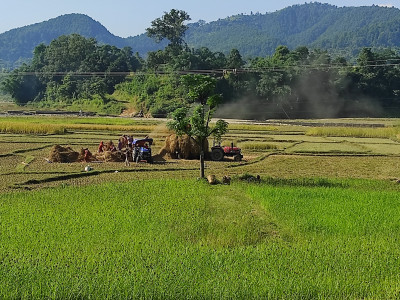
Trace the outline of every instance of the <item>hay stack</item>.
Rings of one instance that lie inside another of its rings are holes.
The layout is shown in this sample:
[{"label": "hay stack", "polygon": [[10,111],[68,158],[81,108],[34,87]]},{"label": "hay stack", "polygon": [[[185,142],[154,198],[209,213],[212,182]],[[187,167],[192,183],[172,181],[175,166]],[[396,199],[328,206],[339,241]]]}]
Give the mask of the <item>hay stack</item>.
[{"label": "hay stack", "polygon": [[109,162],[124,162],[125,160],[125,155],[123,154],[119,151],[105,151],[103,156],[104,160],[104,161]]},{"label": "hay stack", "polygon": [[[160,150],[159,154],[161,157],[168,156],[171,158],[196,159],[198,159],[200,155],[200,148],[196,142],[187,135],[179,136],[175,135],[177,134],[173,134],[166,137],[165,143],[164,147]],[[208,149],[208,142],[206,139],[205,144],[205,149],[209,150]]]},{"label": "hay stack", "polygon": [[71,147],[63,147],[59,145],[54,145],[51,149],[50,151],[49,160],[53,162],[66,163],[76,162],[78,160],[79,154],[79,153],[74,151]]},{"label": "hay stack", "polygon": [[214,185],[218,184],[218,182],[215,175],[209,175],[208,174],[207,179],[210,185]]},{"label": "hay stack", "polygon": [[110,140],[110,141],[106,143],[105,147],[105,151],[109,151],[114,147],[115,147],[114,143]]}]

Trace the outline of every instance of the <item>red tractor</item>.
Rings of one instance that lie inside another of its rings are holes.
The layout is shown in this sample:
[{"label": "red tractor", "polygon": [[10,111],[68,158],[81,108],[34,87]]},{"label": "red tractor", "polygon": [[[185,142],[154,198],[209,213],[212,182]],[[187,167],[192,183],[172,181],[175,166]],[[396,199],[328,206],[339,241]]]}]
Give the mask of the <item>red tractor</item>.
[{"label": "red tractor", "polygon": [[226,155],[228,157],[233,157],[235,161],[241,161],[243,157],[241,153],[241,149],[233,146],[233,143],[231,143],[231,146],[223,146],[217,145],[212,147],[211,150],[211,159],[214,161],[222,161]]}]

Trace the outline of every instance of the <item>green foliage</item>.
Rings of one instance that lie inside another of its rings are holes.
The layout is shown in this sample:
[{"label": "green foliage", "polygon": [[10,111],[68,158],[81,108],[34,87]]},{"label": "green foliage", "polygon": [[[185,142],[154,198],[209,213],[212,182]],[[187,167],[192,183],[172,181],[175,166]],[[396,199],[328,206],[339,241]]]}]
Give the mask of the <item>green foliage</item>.
[{"label": "green foliage", "polygon": [[134,104],[137,108],[141,109],[145,112],[150,112],[153,117],[164,117],[178,108],[186,105],[184,98],[185,93],[178,76],[173,74],[165,75],[158,75],[150,73],[146,73],[146,74],[134,76],[125,82],[116,86],[117,91],[131,96]]},{"label": "green foliage", "polygon": [[187,108],[180,108],[171,114],[172,120],[167,125],[170,129],[175,131],[179,135],[186,134],[191,137],[195,137],[199,142],[201,146],[207,137],[213,135],[220,139],[222,135],[227,132],[228,123],[222,120],[218,121],[213,128],[210,128],[210,121],[216,109],[221,102],[222,98],[221,96],[213,93],[216,86],[216,80],[212,77],[201,75],[186,75],[182,77],[182,81],[187,89],[187,96],[193,101],[200,104],[194,107],[193,111],[191,111]]},{"label": "green foliage", "polygon": [[208,23],[197,22],[191,25],[185,38],[189,44],[195,47],[203,46],[209,48],[213,51],[220,51],[227,54],[232,49],[237,49],[246,57],[263,57],[273,54],[278,45],[286,45],[291,49],[304,45],[311,48],[318,48],[329,50],[331,54],[343,55],[344,52],[347,57],[351,57],[357,53],[360,48],[368,46],[377,48],[382,47],[398,47],[399,41],[398,28],[400,11],[396,8],[388,8],[376,6],[352,7],[338,7],[327,4],[315,3],[308,3],[301,5],[294,5],[272,13],[240,14]]},{"label": "green foliage", "polygon": [[190,16],[186,12],[181,10],[171,9],[169,13],[165,12],[163,16],[152,21],[151,23],[151,27],[147,28],[146,31],[148,36],[154,38],[158,42],[162,41],[165,38],[169,40],[171,47],[180,47],[184,41],[183,42],[183,37],[185,33],[189,26],[182,24],[186,21],[190,20]]},{"label": "green foliage", "polygon": [[216,85],[216,79],[208,76],[198,75],[186,75],[182,77],[182,83],[188,87],[188,91],[187,96],[192,101],[196,101],[203,105],[206,104],[207,99],[214,90]]},{"label": "green foliage", "polygon": [[125,43],[123,39],[112,34],[102,25],[98,22],[83,14],[66,14],[47,21],[11,30],[1,34],[0,35],[0,56],[5,62],[6,68],[13,68],[21,66],[22,62],[28,63],[32,58],[35,47],[41,43],[48,46],[53,40],[65,35],[78,34],[87,38],[95,38],[102,44],[110,44],[121,48],[129,45]]},{"label": "green foliage", "polygon": [[[177,9],[164,15],[171,15],[171,19],[156,19],[162,24],[169,22],[174,26],[170,28],[162,27],[165,39],[169,36],[179,44],[184,36],[180,33],[185,32],[185,41],[193,48],[207,47],[213,52],[219,52],[227,54],[233,49],[237,49],[245,57],[262,57],[273,54],[278,45],[286,45],[291,49],[304,45],[310,48],[318,48],[329,50],[331,54],[352,57],[363,47],[372,47],[376,49],[384,47],[398,47],[399,41],[398,30],[399,26],[399,9],[375,6],[353,7],[338,7],[326,4],[316,3],[307,3],[303,5],[296,5],[271,13],[240,14],[208,23],[201,21],[187,25],[189,29],[179,21],[183,22],[189,19]],[[113,35],[103,26],[87,16],[79,14],[69,14],[43,22],[16,29],[0,34],[0,56],[6,69],[11,69],[29,61],[32,57],[33,50],[40,43],[48,44],[62,35],[79,34],[88,38],[93,37],[101,44],[109,44],[121,48],[127,46],[144,55],[150,52],[163,49],[167,46],[167,42],[158,44],[148,37],[145,33],[134,37],[122,38]]]},{"label": "green foliage", "polygon": [[354,67],[343,58],[334,59],[325,51],[317,49],[312,50],[302,47],[292,50],[280,45],[272,56],[264,58],[258,58],[251,61],[250,66],[257,71],[249,82],[254,82],[259,112],[268,111],[261,117],[286,118],[326,118],[339,116],[343,117],[350,116],[356,117],[367,116],[371,117],[388,116],[396,116],[399,112],[399,84],[400,74],[397,62],[400,56],[393,51],[385,51],[375,52],[368,48],[362,49]]},{"label": "green foliage", "polygon": [[359,189],[349,180],[326,180],[322,179],[294,180],[267,178],[267,184],[237,184],[211,187],[205,183],[188,180],[136,180],[123,184],[111,183],[86,187],[66,186],[38,191],[9,193],[0,195],[1,233],[0,298],[7,298],[211,298],[326,298],[389,299],[397,297],[398,265],[398,217],[400,208],[397,191],[385,190],[380,181],[374,182],[375,189],[366,181],[361,181]]},{"label": "green foliage", "polygon": [[[13,71],[3,84],[3,88],[6,92],[10,93],[18,104],[26,104],[27,102],[45,100],[50,103],[65,102],[71,102],[77,99],[90,99],[94,97],[105,98],[105,94],[114,92],[115,85],[125,80],[123,75],[109,74],[113,72],[124,72],[135,71],[139,66],[139,61],[133,56],[130,48],[119,49],[114,46],[105,45],[99,46],[94,39],[87,39],[81,36],[74,34],[69,36],[62,36],[51,42],[49,46],[41,44],[35,48],[34,57],[30,65],[25,65]],[[92,74],[103,73],[96,76],[84,76]]]},{"label": "green foliage", "polygon": [[[341,30],[353,27],[342,25],[351,20],[357,25],[354,32],[369,22],[382,25],[385,18],[396,18],[399,10],[379,7],[347,8],[337,8],[328,4],[312,3],[304,5],[296,5],[266,16],[259,14],[233,16],[210,24],[198,23],[191,25],[193,29],[213,38],[219,34],[229,36],[225,27],[229,26],[229,31],[256,39],[266,31],[271,36],[285,36],[285,41],[274,40],[269,56],[256,57],[245,62],[241,55],[247,51],[235,46],[220,52],[205,43],[198,48],[191,48],[182,42],[187,28],[183,23],[190,18],[185,12],[174,10],[153,22],[148,32],[157,39],[168,38],[171,43],[163,50],[149,52],[146,60],[141,59],[137,52],[134,56],[130,47],[120,48],[108,45],[100,45],[92,38],[87,39],[79,35],[61,36],[51,42],[48,46],[41,44],[35,48],[32,62],[4,75],[1,85],[3,92],[9,93],[20,106],[33,101],[36,106],[59,107],[91,107],[102,112],[111,111],[116,113],[124,108],[122,102],[109,101],[109,95],[115,92],[120,100],[133,103],[130,106],[156,117],[164,117],[178,108],[186,106],[196,101],[205,106],[210,92],[224,96],[216,102],[226,105],[218,112],[221,117],[258,119],[281,118],[380,117],[397,117],[400,112],[400,69],[398,63],[400,57],[396,49],[380,49],[369,47],[352,48],[350,60],[347,50],[339,57],[324,49],[327,42],[321,35],[336,34],[330,29],[338,25]],[[180,72],[198,72],[202,70],[214,70],[214,74],[206,81],[193,76],[179,78]],[[311,49],[307,46],[293,47],[305,38],[303,45],[312,45],[316,39],[322,43],[318,48]],[[136,73],[127,80],[117,72],[139,71],[143,73]],[[218,40],[226,47],[231,46],[225,37]],[[208,103],[213,114],[215,104]],[[365,17],[358,16],[359,11],[365,12]],[[194,37],[189,29],[187,37]],[[269,48],[264,40],[263,49]],[[257,45],[247,42],[246,47]],[[278,28],[272,24],[282,24]],[[185,91],[185,86],[193,87]],[[357,40],[357,34],[352,40]],[[92,100],[92,105],[86,102]]]},{"label": "green foliage", "polygon": [[8,76],[3,79],[1,83],[1,87],[2,91],[7,93],[11,95],[17,105],[24,105],[30,101],[34,100],[43,92],[44,86],[42,82],[34,75],[20,75],[19,73],[29,72],[33,71],[31,67],[27,65],[23,65],[18,69],[11,72]]},{"label": "green foliage", "polygon": [[186,134],[196,142],[200,147],[200,177],[205,178],[204,168],[204,156],[206,152],[206,141],[208,137],[213,135],[216,139],[220,141],[222,136],[228,131],[228,123],[222,120],[218,121],[213,128],[210,128],[210,123],[212,116],[215,112],[218,105],[223,98],[219,95],[213,94],[216,86],[216,80],[211,77],[203,75],[182,75],[182,81],[187,89],[187,95],[190,99],[199,103],[189,114],[187,109],[179,109],[172,115],[173,119],[166,124],[168,128],[175,131],[179,135]]}]

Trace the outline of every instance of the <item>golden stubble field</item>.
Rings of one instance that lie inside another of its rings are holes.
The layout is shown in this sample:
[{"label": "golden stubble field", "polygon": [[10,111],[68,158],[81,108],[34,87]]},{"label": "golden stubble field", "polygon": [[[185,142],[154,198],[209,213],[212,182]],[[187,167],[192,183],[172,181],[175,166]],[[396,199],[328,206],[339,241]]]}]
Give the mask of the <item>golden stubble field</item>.
[{"label": "golden stubble field", "polygon": [[[327,126],[322,127],[323,121],[317,120],[304,126],[296,122],[276,122],[272,124],[240,121],[230,121],[229,132],[224,139],[224,144],[228,145],[232,142],[241,147],[244,157],[243,162],[235,162],[228,157],[222,162],[206,161],[206,175],[213,174],[220,178],[225,175],[233,177],[245,174],[259,175],[263,178],[267,177],[278,178],[362,178],[392,180],[400,179],[400,143],[397,137],[398,133],[397,120],[358,120],[336,120],[337,127]],[[100,141],[116,141],[123,133],[139,138],[149,135],[154,139],[153,154],[157,154],[164,144],[165,137],[170,134],[165,126],[165,120],[128,119],[112,118],[92,118],[38,117],[6,117],[0,119],[2,126],[9,124],[7,133],[0,133],[0,160],[1,170],[0,191],[8,191],[66,185],[83,185],[113,181],[120,182],[160,178],[197,178],[199,163],[195,160],[160,159],[153,164],[139,163],[132,163],[128,166],[116,162],[89,163],[94,171],[88,172],[83,171],[88,163],[50,163],[46,160],[53,145],[71,146],[75,151],[88,147],[91,152],[95,152]],[[25,124],[24,128],[49,124],[63,127],[65,134],[47,134],[12,132],[12,124]],[[378,128],[368,127],[371,123],[385,126]],[[357,130],[347,128],[352,122],[357,126]],[[340,126],[341,122],[347,126]]]}]

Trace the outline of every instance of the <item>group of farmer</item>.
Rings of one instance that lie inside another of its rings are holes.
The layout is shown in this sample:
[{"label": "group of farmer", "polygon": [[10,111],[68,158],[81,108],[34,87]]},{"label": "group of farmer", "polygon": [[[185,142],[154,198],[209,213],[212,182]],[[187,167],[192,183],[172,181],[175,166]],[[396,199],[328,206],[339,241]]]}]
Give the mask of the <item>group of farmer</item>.
[{"label": "group of farmer", "polygon": [[105,145],[103,141],[101,141],[98,147],[98,153],[101,153],[105,151],[109,151],[114,152],[118,151],[120,152],[124,152],[125,156],[125,165],[129,165],[129,161],[133,147],[133,140],[134,142],[133,136],[129,135],[122,135],[118,140],[118,144],[116,148],[114,144],[111,140]]},{"label": "group of farmer", "polygon": [[116,150],[121,151],[125,148],[127,150],[131,150],[133,146],[133,136],[123,135],[119,138],[117,148],[115,145],[111,140],[106,144],[105,145],[103,141],[101,141],[98,147],[98,153],[101,153],[105,151],[109,151],[113,152],[118,151]]}]

